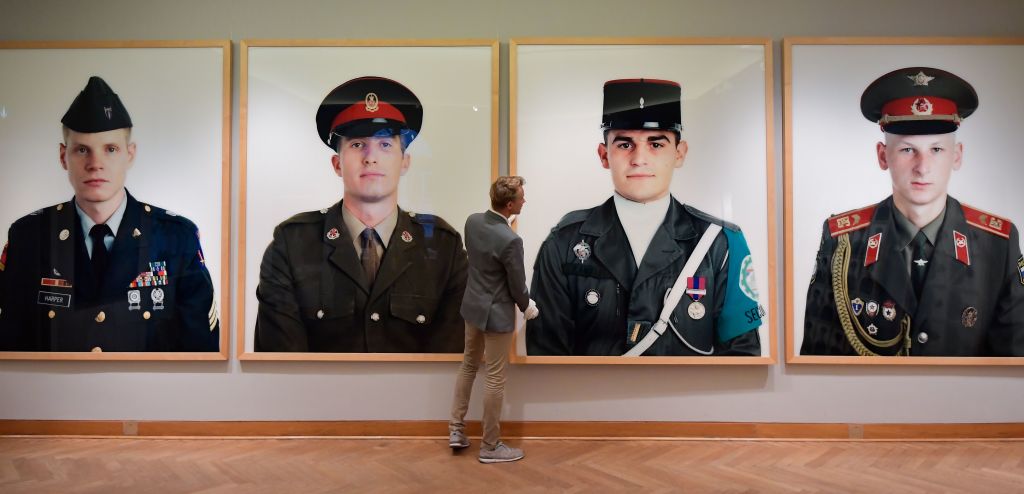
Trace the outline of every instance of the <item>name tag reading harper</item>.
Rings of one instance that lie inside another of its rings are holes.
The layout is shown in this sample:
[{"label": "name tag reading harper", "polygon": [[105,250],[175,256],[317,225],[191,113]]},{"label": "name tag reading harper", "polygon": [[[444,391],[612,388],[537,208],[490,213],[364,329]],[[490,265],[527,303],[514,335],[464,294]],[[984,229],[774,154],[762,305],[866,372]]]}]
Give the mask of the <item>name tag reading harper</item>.
[{"label": "name tag reading harper", "polygon": [[71,295],[69,294],[65,294],[41,291],[38,294],[37,304],[44,305],[63,307],[67,308],[70,307]]}]

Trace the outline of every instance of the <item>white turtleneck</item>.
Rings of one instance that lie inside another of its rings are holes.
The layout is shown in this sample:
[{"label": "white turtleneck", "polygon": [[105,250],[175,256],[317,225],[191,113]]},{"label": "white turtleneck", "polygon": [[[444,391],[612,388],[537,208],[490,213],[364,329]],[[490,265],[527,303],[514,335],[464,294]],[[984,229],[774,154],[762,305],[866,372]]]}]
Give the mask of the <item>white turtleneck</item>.
[{"label": "white turtleneck", "polygon": [[613,197],[617,215],[623,227],[632,250],[637,267],[639,267],[646,252],[657,230],[664,221],[670,205],[671,195],[646,203],[634,202],[623,197],[616,192]]}]

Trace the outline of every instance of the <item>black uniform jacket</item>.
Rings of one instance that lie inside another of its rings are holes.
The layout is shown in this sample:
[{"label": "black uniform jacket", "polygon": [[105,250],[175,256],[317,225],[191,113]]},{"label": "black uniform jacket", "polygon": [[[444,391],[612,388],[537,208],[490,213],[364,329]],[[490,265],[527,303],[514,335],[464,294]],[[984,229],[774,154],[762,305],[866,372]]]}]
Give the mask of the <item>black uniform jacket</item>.
[{"label": "black uniform jacket", "polygon": [[191,221],[160,208],[142,204],[128,193],[126,208],[112,247],[103,286],[97,286],[73,200],[43,209],[20,219],[11,226],[4,268],[0,273],[0,347],[5,350],[40,351],[219,351],[219,325],[212,281],[201,252],[197,228]]},{"label": "black uniform jacket", "polygon": [[[893,216],[895,207],[891,197],[874,206],[834,216],[825,222],[814,272],[808,292],[801,355],[1024,356],[1024,260],[1021,256],[1018,233],[1009,221],[961,204],[950,196],[947,200],[946,211],[928,267],[920,300],[915,296],[905,259],[895,244],[897,226]],[[848,237],[849,257],[846,263],[837,252],[844,236]],[[868,249],[870,238],[878,240],[878,248]],[[962,246],[957,247],[957,238],[962,239]],[[845,271],[847,276],[833,275]]]},{"label": "black uniform jacket", "polygon": [[270,352],[294,352],[455,353],[464,351],[464,323],[459,310],[466,284],[468,258],[459,233],[438,216],[410,213],[399,209],[397,225],[381,260],[373,287],[369,287],[351,236],[345,227],[340,202],[328,209],[297,214],[277,226],[262,261],[257,295],[259,305],[255,336],[255,350]]},{"label": "black uniform jacket", "polygon": [[[657,320],[665,298],[705,230],[712,222],[738,232],[737,227],[672,199],[664,221],[655,234],[646,252],[661,253],[656,256],[646,255],[638,270],[628,240],[616,212],[613,198],[599,206],[566,214],[541,245],[535,264],[530,292],[540,310],[539,317],[527,322],[527,355],[577,355],[610,356],[622,355],[643,338]],[[669,319],[692,347],[716,355],[761,355],[757,328],[723,342],[717,338],[716,324],[723,310],[728,279],[728,242],[723,231],[716,239],[694,275],[706,277],[707,295],[699,301],[706,307],[706,315],[697,320],[688,315],[689,300],[685,295]],[[674,356],[700,355],[683,342],[668,328],[643,355]]]}]

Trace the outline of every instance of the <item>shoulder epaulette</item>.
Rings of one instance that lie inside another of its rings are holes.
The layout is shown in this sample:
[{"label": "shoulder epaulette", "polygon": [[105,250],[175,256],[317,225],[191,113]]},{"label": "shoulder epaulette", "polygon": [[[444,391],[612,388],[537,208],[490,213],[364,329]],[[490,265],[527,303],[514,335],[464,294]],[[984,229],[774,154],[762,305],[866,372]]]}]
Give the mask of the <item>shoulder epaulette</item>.
[{"label": "shoulder epaulette", "polygon": [[593,209],[584,209],[572,211],[564,215],[552,229],[554,231],[565,227],[571,225],[584,222],[589,216]]},{"label": "shoulder epaulette", "polygon": [[975,208],[966,204],[960,203],[967,223],[973,226],[988,232],[1009,239],[1012,228],[1012,224],[1010,220],[989,213]]},{"label": "shoulder epaulette", "polygon": [[869,226],[877,205],[873,205],[863,208],[849,211],[829,217],[828,226],[832,237],[865,228]]},{"label": "shoulder epaulette", "polygon": [[683,204],[683,207],[691,214],[707,222],[719,225],[726,229],[736,232],[740,231],[740,226],[709,214],[688,204]]},{"label": "shoulder epaulette", "polygon": [[411,219],[415,223],[422,225],[433,225],[433,227],[453,233],[458,233],[449,223],[439,216],[431,214],[409,212],[405,212]]}]

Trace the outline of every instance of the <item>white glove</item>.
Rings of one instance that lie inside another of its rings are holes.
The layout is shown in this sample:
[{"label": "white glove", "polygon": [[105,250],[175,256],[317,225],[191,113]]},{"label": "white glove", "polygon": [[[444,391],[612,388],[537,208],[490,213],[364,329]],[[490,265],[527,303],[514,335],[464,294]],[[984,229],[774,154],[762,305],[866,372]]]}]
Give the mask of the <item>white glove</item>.
[{"label": "white glove", "polygon": [[528,307],[524,312],[524,316],[526,320],[531,320],[535,318],[539,315],[539,311],[534,300],[530,299]]}]

